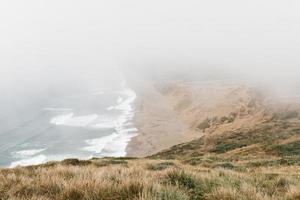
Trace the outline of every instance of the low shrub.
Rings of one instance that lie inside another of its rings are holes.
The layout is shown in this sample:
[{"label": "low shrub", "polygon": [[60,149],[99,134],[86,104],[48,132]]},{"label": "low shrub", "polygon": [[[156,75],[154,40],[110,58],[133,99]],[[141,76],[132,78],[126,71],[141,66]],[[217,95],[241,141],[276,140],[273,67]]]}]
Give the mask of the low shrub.
[{"label": "low shrub", "polygon": [[217,168],[219,167],[222,168],[227,169],[231,169],[231,170],[235,168],[235,166],[231,163],[230,163],[226,162],[228,163],[224,163],[220,164],[214,166]]},{"label": "low shrub", "polygon": [[61,164],[64,165],[80,166],[90,165],[92,162],[90,160],[86,160],[72,159],[66,159],[62,161]]},{"label": "low shrub", "polygon": [[183,188],[187,191],[189,195],[191,200],[203,200],[204,198],[204,192],[201,185],[200,181],[197,180],[194,176],[183,171],[175,170],[174,170],[167,173],[166,178],[166,183],[170,183],[172,185],[179,186],[177,187]]},{"label": "low shrub", "polygon": [[287,143],[289,144],[278,145],[273,148],[273,151],[277,152],[279,155],[283,156],[287,156],[300,155],[300,141],[295,141],[297,142]]},{"label": "low shrub", "polygon": [[240,148],[247,146],[248,145],[236,143],[223,143],[225,144],[220,143],[222,144],[217,144],[214,148],[210,150],[210,152],[215,153],[224,153],[235,149]]},{"label": "low shrub", "polygon": [[161,162],[163,163],[152,164],[148,164],[147,167],[148,170],[157,171],[166,169],[172,167],[173,167],[176,165],[172,162]]},{"label": "low shrub", "polygon": [[94,165],[98,167],[103,167],[111,165],[126,165],[129,163],[125,160],[113,159],[103,159],[96,162],[93,162]]},{"label": "low shrub", "polygon": [[161,187],[159,188],[152,188],[148,199],[163,200],[188,200],[190,199],[188,195],[181,191],[176,189],[177,188],[165,187],[161,188]]},{"label": "low shrub", "polygon": [[210,121],[211,120],[207,119],[205,120],[198,125],[197,128],[201,130],[205,131],[205,129],[210,128]]}]

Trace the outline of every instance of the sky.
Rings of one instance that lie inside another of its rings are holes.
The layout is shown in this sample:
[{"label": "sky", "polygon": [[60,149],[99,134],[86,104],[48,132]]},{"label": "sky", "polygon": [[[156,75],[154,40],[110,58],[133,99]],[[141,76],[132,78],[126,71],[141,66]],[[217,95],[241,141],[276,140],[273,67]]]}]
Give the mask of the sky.
[{"label": "sky", "polygon": [[234,71],[254,80],[265,80],[270,83],[277,82],[284,82],[290,85],[297,84],[300,73],[300,2],[296,0],[189,0],[154,0],[150,1],[140,0],[114,0],[110,1],[98,0],[1,0],[0,5],[0,82],[3,87],[12,87],[25,77],[37,83],[48,83],[60,79],[71,78],[75,79],[97,74],[101,77],[113,76],[113,70],[120,68],[133,70],[137,68],[183,70],[192,66],[196,66],[196,70],[204,72],[212,68],[216,68],[221,71]]}]

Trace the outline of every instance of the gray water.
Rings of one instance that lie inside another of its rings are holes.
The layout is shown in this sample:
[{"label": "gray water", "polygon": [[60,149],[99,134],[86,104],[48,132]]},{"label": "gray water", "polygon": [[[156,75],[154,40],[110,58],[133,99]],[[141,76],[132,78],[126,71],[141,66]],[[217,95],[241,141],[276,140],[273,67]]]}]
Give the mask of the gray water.
[{"label": "gray water", "polygon": [[137,130],[132,125],[131,120],[134,114],[134,105],[135,93],[125,83],[119,82],[116,87],[88,88],[56,93],[50,94],[36,98],[29,98],[19,102],[17,98],[1,98],[0,131],[0,166],[5,167],[12,167],[20,165],[40,164],[52,160],[60,160],[68,158],[74,158],[87,159],[92,157],[111,156],[126,156],[126,146],[130,139],[137,134]]}]

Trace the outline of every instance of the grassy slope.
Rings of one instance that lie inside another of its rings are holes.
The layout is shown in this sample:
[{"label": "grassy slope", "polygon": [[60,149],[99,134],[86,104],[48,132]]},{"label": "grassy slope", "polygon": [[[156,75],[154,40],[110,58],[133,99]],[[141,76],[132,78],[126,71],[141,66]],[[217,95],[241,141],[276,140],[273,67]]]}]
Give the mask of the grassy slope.
[{"label": "grassy slope", "polygon": [[144,200],[157,199],[180,200],[191,199],[200,200],[204,199],[211,200],[217,199],[232,200],[256,200],[295,200],[300,199],[300,163],[299,152],[300,148],[299,131],[300,125],[297,120],[290,119],[286,120],[272,118],[273,119],[251,128],[241,129],[225,133],[221,135],[207,135],[200,139],[173,147],[160,153],[144,159],[126,158],[107,158],[84,161],[73,159],[60,162],[53,162],[38,166],[23,167],[12,169],[0,169],[0,199],[67,199],[72,200],[81,199],[118,200],[129,199]]},{"label": "grassy slope", "polygon": [[205,164],[206,159],[213,157],[213,164],[227,162],[232,162],[240,167],[244,167],[262,165],[268,166],[273,164],[290,165],[300,165],[300,161],[299,157],[300,153],[300,122],[280,121],[275,120],[259,124],[252,128],[240,129],[234,131],[226,132],[221,135],[207,135],[199,139],[188,143],[177,145],[151,157],[153,158],[174,159],[178,159],[191,164]]},{"label": "grassy slope", "polygon": [[262,167],[256,168],[250,168],[244,171],[238,170],[232,170],[231,167],[226,165],[215,168],[191,165],[177,160],[130,159],[106,158],[104,159],[95,159],[88,161],[69,160],[59,163],[49,163],[44,165],[11,169],[4,169],[0,171],[0,199],[60,199],[64,200],[68,199],[72,200],[81,199],[113,199],[117,200],[128,199],[167,199],[171,200],[198,199],[206,199],[210,200],[217,199],[294,199],[299,199],[300,195],[300,179],[299,175],[300,171],[299,167],[295,166],[274,167],[266,168]]}]

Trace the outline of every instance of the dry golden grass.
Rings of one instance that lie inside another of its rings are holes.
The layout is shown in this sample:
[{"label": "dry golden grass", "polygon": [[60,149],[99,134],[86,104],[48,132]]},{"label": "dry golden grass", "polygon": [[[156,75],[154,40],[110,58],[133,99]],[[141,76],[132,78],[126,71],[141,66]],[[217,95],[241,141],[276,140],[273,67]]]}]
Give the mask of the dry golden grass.
[{"label": "dry golden grass", "polygon": [[48,200],[52,199],[65,200],[78,200],[82,199],[93,200],[123,200],[127,199],[140,200],[201,200],[203,199],[212,200],[295,200],[300,199],[300,167],[294,166],[286,167],[283,173],[280,167],[267,167],[253,168],[242,171],[219,168],[208,168],[200,166],[192,166],[176,160],[169,161],[161,160],[113,158],[108,158],[104,159],[94,159],[90,161],[82,161],[70,160],[66,162],[61,162],[32,167],[21,167],[13,169],[4,169],[0,170],[0,199],[27,200],[31,199],[38,200]]}]

